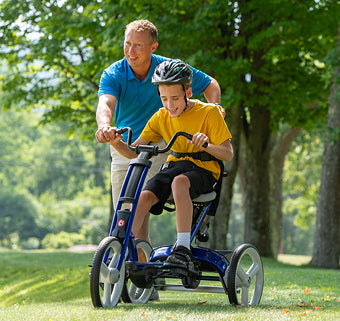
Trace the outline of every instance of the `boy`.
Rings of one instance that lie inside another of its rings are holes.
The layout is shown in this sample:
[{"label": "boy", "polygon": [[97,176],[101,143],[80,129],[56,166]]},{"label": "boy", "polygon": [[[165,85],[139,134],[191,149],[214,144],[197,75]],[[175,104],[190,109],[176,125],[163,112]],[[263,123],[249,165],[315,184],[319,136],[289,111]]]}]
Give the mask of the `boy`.
[{"label": "boy", "polygon": [[[191,100],[192,91],[189,86],[192,81],[192,70],[187,64],[178,60],[171,60],[163,62],[157,66],[153,75],[152,83],[158,86],[158,91],[164,107],[154,114],[148,122],[140,136],[132,145],[146,145],[151,142],[158,142],[163,138],[167,143],[176,132],[183,131],[193,134],[193,139],[189,141],[183,137],[179,137],[173,146],[172,154],[168,156],[167,161],[159,172],[147,182],[141,195],[137,207],[132,231],[135,235],[149,216],[149,211],[157,215],[161,213],[163,206],[172,191],[176,209],[177,242],[166,262],[187,265],[194,260],[190,248],[190,234],[193,208],[191,199],[201,194],[211,191],[220,174],[220,168],[216,158],[227,161],[232,160],[233,150],[230,141],[231,135],[217,106],[203,103],[197,100]],[[122,136],[117,134],[110,144],[120,153],[127,158],[135,158],[137,154],[127,148],[126,144],[121,140]],[[207,143],[207,148],[202,146]]]}]

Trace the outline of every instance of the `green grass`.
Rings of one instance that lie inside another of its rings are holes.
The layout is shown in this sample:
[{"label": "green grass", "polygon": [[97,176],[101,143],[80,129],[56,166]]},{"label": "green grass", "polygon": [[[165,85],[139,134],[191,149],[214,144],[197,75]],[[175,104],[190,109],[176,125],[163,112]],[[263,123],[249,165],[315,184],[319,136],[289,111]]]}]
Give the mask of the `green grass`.
[{"label": "green grass", "polygon": [[86,266],[92,262],[93,253],[48,252],[40,251],[24,252],[0,251],[0,320],[42,320],[46,321],[65,320],[160,320],[215,320],[340,320],[340,271],[313,268],[307,265],[298,266],[293,264],[302,264],[298,257],[296,263],[293,256],[279,258],[292,263],[288,264],[268,259],[263,260],[265,275],[265,284],[263,296],[260,305],[254,308],[238,308],[230,305],[226,294],[219,294],[160,291],[160,302],[150,302],[144,305],[126,304],[120,303],[115,309],[93,309],[89,291],[89,276],[90,269]]}]

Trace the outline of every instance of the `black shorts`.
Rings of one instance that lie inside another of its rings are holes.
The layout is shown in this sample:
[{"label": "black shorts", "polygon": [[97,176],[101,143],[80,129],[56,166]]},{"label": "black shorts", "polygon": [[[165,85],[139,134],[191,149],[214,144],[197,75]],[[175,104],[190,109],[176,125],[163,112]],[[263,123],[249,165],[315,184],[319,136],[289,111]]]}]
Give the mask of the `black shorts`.
[{"label": "black shorts", "polygon": [[159,172],[147,182],[143,190],[148,190],[153,192],[159,200],[149,211],[153,214],[158,215],[162,213],[163,207],[172,191],[171,190],[171,185],[174,178],[179,175],[182,174],[188,177],[190,181],[190,197],[193,199],[204,193],[207,193],[213,190],[213,186],[217,181],[211,172],[200,167],[189,161],[177,161],[168,163],[170,166],[164,169]]}]

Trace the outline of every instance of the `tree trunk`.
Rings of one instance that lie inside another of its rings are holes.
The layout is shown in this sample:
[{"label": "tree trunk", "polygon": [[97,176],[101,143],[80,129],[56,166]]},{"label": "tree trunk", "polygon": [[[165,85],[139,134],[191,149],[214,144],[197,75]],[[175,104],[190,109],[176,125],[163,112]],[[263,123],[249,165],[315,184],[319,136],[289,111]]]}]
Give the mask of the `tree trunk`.
[{"label": "tree trunk", "polygon": [[270,187],[268,166],[269,168],[270,144],[270,137],[271,133],[270,126],[270,112],[264,107],[255,107],[250,110],[250,122],[245,124],[243,128],[243,135],[245,139],[245,165],[243,169],[244,181],[244,191],[245,227],[245,242],[250,243],[257,247],[262,256],[273,257],[273,252],[271,246],[269,199],[269,189]]},{"label": "tree trunk", "polygon": [[212,222],[212,226],[210,236],[209,246],[214,249],[227,249],[227,238],[233,193],[233,187],[237,172],[239,155],[241,120],[243,113],[241,108],[232,108],[230,111],[230,121],[229,128],[232,135],[232,143],[234,154],[232,161],[224,164],[225,166],[225,171],[229,172],[228,176],[223,179],[220,199],[218,208],[215,216]]},{"label": "tree trunk", "polygon": [[287,128],[271,137],[271,144],[269,174],[270,186],[269,190],[270,210],[270,227],[272,253],[274,258],[276,258],[280,251],[282,244],[282,180],[284,161],[287,154],[292,143],[301,131],[299,128],[295,128],[287,127]]},{"label": "tree trunk", "polygon": [[333,82],[331,86],[331,90],[328,111],[328,118],[327,125],[330,130],[330,138],[325,142],[324,149],[321,178],[321,182],[318,199],[317,208],[316,228],[315,232],[312,265],[325,268],[339,269],[339,262],[340,214],[340,190],[339,186],[340,178],[340,135],[339,131],[340,125],[340,61],[339,57],[340,49],[340,25],[339,23],[337,54],[336,68],[333,77]]}]

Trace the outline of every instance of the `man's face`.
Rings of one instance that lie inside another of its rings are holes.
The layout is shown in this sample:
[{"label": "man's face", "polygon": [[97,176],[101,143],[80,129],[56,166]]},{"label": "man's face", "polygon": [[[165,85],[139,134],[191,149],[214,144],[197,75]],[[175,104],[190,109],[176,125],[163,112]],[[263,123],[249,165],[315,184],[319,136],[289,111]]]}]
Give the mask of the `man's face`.
[{"label": "man's face", "polygon": [[125,36],[124,47],[124,54],[129,64],[133,69],[139,67],[149,67],[151,59],[151,54],[157,49],[158,43],[154,43],[149,32],[147,31],[141,31],[139,32],[134,30],[128,29],[130,30],[126,30]]},{"label": "man's face", "polygon": [[164,106],[170,115],[172,117],[176,117],[180,116],[186,107],[185,97],[185,93],[181,84],[176,84],[178,85],[159,85],[159,89],[160,97]]}]

